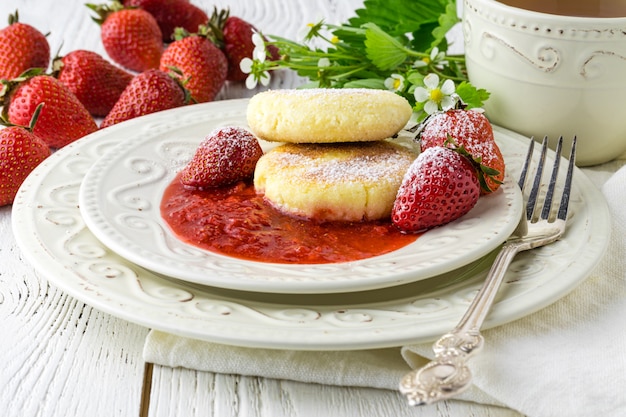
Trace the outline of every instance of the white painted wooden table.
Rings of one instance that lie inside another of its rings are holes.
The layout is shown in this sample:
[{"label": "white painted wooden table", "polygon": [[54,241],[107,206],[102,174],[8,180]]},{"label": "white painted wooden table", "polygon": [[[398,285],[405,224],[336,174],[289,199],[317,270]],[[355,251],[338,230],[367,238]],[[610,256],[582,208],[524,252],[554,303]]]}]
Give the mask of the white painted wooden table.
[{"label": "white painted wooden table", "polygon": [[[44,281],[22,257],[11,232],[11,207],[0,208],[0,413],[6,417],[115,416],[272,416],[373,416],[390,417],[413,416],[463,416],[488,417],[520,416],[515,411],[460,402],[449,402],[422,408],[409,408],[398,393],[372,389],[339,388],[257,378],[213,374],[145,365],[141,353],[147,329],[101,312],[72,298]],[[63,54],[75,49],[89,49],[105,55],[99,36],[99,30],[82,0],[1,0],[0,18],[19,9],[21,20],[47,33],[53,54],[59,50]],[[324,16],[337,23],[343,21],[362,5],[362,0],[192,0],[209,12],[214,7],[230,7],[232,13],[252,22],[266,32],[293,38],[304,24],[319,16]],[[224,88],[220,99],[246,97],[254,94],[239,85],[230,85]],[[287,76],[273,81],[272,88],[288,87],[298,83],[297,77]]]}]

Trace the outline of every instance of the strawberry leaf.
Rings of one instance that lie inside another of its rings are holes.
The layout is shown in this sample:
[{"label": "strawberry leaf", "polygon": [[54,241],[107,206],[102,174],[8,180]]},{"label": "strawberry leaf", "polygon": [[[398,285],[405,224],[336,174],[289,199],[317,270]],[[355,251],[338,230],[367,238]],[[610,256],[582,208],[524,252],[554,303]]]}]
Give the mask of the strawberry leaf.
[{"label": "strawberry leaf", "polygon": [[343,85],[344,88],[363,88],[380,89],[384,89],[384,80],[376,78],[372,78],[370,79],[364,79],[356,80],[348,82]]},{"label": "strawberry leaf", "polygon": [[474,166],[479,183],[482,190],[488,193],[493,191],[487,182],[487,178],[488,178],[495,183],[501,184],[503,183],[495,178],[501,173],[495,169],[482,164],[482,158],[472,155],[464,146],[457,144],[452,136],[449,135],[443,145],[443,146],[455,151],[460,154],[468,158],[472,164]]},{"label": "strawberry leaf", "polygon": [[456,92],[459,96],[468,109],[473,108],[482,107],[483,103],[489,98],[490,95],[491,94],[484,89],[479,89],[467,82],[463,80],[456,88]]},{"label": "strawberry leaf", "polygon": [[33,132],[38,119],[40,115],[45,103],[41,102],[36,108],[31,118],[31,120],[27,129],[31,132]]},{"label": "strawberry leaf", "polygon": [[443,13],[438,17],[438,25],[432,32],[434,39],[431,45],[436,46],[445,40],[446,35],[450,30],[454,26],[457,24],[459,19],[457,13],[455,2],[448,2]]},{"label": "strawberry leaf", "polygon": [[366,38],[364,43],[366,48],[366,55],[376,67],[384,71],[393,69],[404,62],[408,57],[403,44],[395,38],[385,32],[378,26],[372,23],[369,23],[362,26],[366,28],[365,34]]},{"label": "strawberry leaf", "polygon": [[367,23],[374,23],[393,36],[398,36],[418,30],[421,25],[437,22],[441,14],[446,10],[446,6],[451,3],[454,4],[454,0],[423,0],[417,1],[395,0],[365,0],[363,4],[364,8],[355,10],[357,17],[352,18],[348,21],[350,26],[359,27]]}]

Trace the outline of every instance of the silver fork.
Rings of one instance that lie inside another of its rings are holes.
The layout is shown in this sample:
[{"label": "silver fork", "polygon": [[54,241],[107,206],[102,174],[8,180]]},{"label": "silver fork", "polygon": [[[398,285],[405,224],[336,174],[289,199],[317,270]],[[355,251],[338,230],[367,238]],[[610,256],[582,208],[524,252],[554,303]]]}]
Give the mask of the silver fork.
[{"label": "silver fork", "polygon": [[[543,139],[540,157],[525,209],[525,213],[513,235],[504,243],[490,270],[484,283],[463,317],[454,329],[437,340],[432,347],[436,357],[425,366],[407,373],[400,381],[399,391],[406,396],[410,405],[424,405],[451,398],[462,392],[470,386],[472,375],[466,364],[469,358],[475,355],[482,348],[484,340],[480,333],[480,329],[488,313],[508,267],[517,253],[553,243],[561,237],[565,231],[572,179],[575,163],[576,137],[573,141],[560,204],[554,214],[552,209],[560,163],[563,137],[557,143],[555,160],[542,208],[538,211],[538,204],[547,150],[547,138]],[[528,169],[532,160],[535,141],[531,140],[519,181],[520,188],[524,191]]]}]

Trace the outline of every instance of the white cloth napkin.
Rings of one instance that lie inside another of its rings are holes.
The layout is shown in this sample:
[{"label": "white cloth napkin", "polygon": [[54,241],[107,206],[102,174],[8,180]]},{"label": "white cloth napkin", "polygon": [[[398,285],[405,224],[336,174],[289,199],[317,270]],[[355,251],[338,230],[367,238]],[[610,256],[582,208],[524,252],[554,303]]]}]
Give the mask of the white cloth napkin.
[{"label": "white cloth napkin", "polygon": [[[608,202],[613,218],[613,232],[607,253],[591,276],[570,294],[547,308],[515,322],[483,332],[486,342],[482,353],[470,361],[474,376],[474,386],[459,399],[507,406],[531,417],[587,417],[591,415],[615,415],[616,410],[626,410],[626,352],[626,228],[626,166],[615,173],[604,185],[602,190]],[[173,367],[184,367],[205,371],[256,376],[342,386],[360,386],[396,390],[400,379],[410,368],[424,363],[432,354],[430,343],[397,348],[350,352],[303,352],[230,347],[151,331],[145,343],[144,358],[147,362]]]}]

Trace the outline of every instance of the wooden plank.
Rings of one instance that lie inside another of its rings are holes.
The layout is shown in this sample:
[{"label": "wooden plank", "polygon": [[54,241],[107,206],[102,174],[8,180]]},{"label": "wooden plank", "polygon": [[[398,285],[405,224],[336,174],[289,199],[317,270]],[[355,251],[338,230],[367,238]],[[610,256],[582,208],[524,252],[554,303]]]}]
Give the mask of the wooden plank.
[{"label": "wooden plank", "polygon": [[87,306],[48,284],[23,260],[10,231],[10,208],[1,208],[0,213],[0,255],[3,260],[0,270],[0,322],[2,338],[0,338],[0,408],[6,416],[84,416],[89,415],[128,416],[128,410],[138,410],[143,370],[141,350],[147,329],[113,317]]},{"label": "wooden plank", "polygon": [[[141,350],[147,329],[115,318],[91,308],[49,285],[23,260],[12,236],[9,207],[0,209],[0,255],[3,261],[0,267],[0,324],[3,336],[0,340],[0,387],[0,407],[7,416],[129,416],[128,410],[138,410],[143,369]],[[52,55],[56,54],[63,44],[62,53],[83,47],[101,53],[103,49],[99,39],[99,27],[89,19],[89,11],[80,0],[65,0],[61,6],[59,2],[18,0],[3,0],[0,5],[0,19],[4,28],[7,15],[19,9],[21,22],[30,24],[48,35]]]}]

